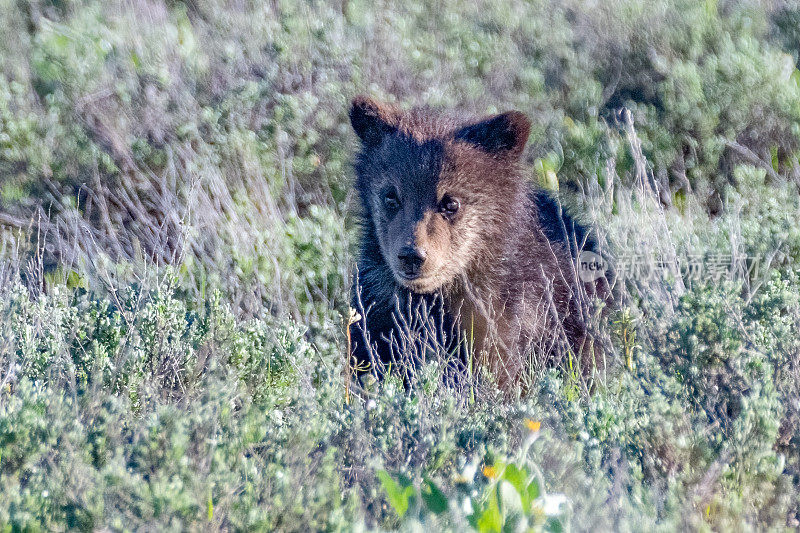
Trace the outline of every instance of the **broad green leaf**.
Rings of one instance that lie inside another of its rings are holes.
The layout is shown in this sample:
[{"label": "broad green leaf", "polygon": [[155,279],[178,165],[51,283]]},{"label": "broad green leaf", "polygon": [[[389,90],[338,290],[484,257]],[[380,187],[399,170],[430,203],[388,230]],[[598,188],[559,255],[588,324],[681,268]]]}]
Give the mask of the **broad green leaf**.
[{"label": "broad green leaf", "polygon": [[384,470],[379,470],[377,475],[386,493],[390,503],[401,519],[408,510],[412,498],[414,494],[414,488],[406,476],[398,476],[400,478],[400,484],[396,481]]},{"label": "broad green leaf", "polygon": [[529,484],[527,488],[527,497],[531,502],[537,499],[541,494],[540,486],[539,481],[535,476]]},{"label": "broad green leaf", "polygon": [[520,468],[514,464],[509,464],[505,469],[503,473],[503,479],[512,485],[521,499],[523,510],[527,513],[530,508],[530,504],[533,500],[529,497],[527,489],[527,482],[529,475],[527,471],[523,468]]},{"label": "broad green leaf", "polygon": [[499,496],[497,490],[492,490],[487,504],[477,518],[475,525],[476,529],[482,533],[487,533],[492,532],[501,533],[503,523],[502,516],[499,504]]},{"label": "broad green leaf", "polygon": [[497,486],[501,511],[505,523],[511,516],[523,514],[524,510],[522,498],[522,494],[509,482],[505,480],[501,480]]},{"label": "broad green leaf", "polygon": [[422,484],[421,489],[421,493],[422,499],[428,509],[435,514],[440,514],[448,510],[448,500],[444,493],[429,479],[425,479]]},{"label": "broad green leaf", "polygon": [[525,490],[528,473],[514,464],[508,464],[503,473],[502,478],[510,483],[518,492],[522,493]]}]

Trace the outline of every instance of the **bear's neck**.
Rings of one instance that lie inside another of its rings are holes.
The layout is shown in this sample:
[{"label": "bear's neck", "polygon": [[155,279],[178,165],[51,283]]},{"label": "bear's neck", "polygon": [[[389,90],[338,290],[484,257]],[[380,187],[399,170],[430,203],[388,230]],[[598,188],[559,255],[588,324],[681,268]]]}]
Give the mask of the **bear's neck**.
[{"label": "bear's neck", "polygon": [[520,187],[519,191],[509,199],[502,211],[496,214],[496,218],[486,225],[487,229],[480,242],[480,249],[475,253],[474,258],[465,275],[458,282],[462,287],[462,292],[480,294],[486,297],[505,299],[515,279],[509,279],[509,275],[515,275],[514,263],[517,252],[535,245],[535,236],[531,229],[532,206],[524,187]]},{"label": "bear's neck", "polygon": [[525,189],[521,189],[518,194],[508,203],[501,220],[492,221],[492,231],[483,236],[481,249],[475,254],[475,259],[465,273],[456,280],[448,292],[448,307],[453,314],[460,317],[461,326],[468,338],[472,339],[476,354],[486,350],[504,352],[513,349],[515,324],[513,318],[521,281],[525,274],[517,263],[520,250],[529,250],[537,247],[537,237],[531,226],[532,208]]}]

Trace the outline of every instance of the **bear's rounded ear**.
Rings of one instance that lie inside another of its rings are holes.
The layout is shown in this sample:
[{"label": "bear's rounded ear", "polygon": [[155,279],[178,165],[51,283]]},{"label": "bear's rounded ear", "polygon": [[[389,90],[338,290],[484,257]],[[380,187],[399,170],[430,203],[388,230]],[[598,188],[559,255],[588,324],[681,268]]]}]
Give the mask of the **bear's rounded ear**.
[{"label": "bear's rounded ear", "polygon": [[483,121],[462,128],[455,133],[455,139],[472,144],[489,153],[495,154],[506,153],[516,156],[520,155],[526,144],[530,131],[531,124],[526,115],[517,111],[513,111],[496,115]]},{"label": "bear's rounded ear", "polygon": [[396,131],[397,127],[398,112],[390,106],[378,102],[367,96],[359,95],[353,99],[349,113],[350,121],[355,132],[361,140],[365,147],[377,146],[385,136]]}]

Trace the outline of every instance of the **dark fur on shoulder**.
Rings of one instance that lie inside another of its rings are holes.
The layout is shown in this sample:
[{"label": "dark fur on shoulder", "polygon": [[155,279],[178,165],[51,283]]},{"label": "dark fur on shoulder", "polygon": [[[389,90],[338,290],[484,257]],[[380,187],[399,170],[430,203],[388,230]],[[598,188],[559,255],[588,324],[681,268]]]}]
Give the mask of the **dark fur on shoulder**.
[{"label": "dark fur on shoulder", "polygon": [[533,188],[523,177],[519,160],[531,127],[526,115],[513,111],[481,119],[464,118],[419,108],[406,112],[362,96],[354,99],[349,117],[362,146],[355,165],[363,228],[361,254],[354,279],[353,306],[360,316],[350,327],[352,363],[357,370],[380,375],[391,365],[402,371],[414,366],[429,353],[445,354],[456,368],[462,365],[471,349],[477,363],[486,366],[504,390],[514,390],[533,369],[557,363],[568,351],[577,354],[586,376],[596,364],[596,354],[586,321],[587,294],[610,298],[606,279],[584,284],[576,277],[576,258],[581,250],[598,251],[593,233],[570,217],[552,195]]}]

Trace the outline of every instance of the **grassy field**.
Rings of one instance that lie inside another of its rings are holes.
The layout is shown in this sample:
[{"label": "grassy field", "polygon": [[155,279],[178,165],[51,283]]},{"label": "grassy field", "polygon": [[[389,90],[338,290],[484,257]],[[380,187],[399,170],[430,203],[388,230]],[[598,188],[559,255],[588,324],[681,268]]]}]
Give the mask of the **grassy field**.
[{"label": "grassy field", "polygon": [[[800,3],[788,1],[666,0],[460,2],[145,0],[0,0],[0,530],[269,530],[700,531],[794,530],[800,526],[800,25]],[[592,395],[569,368],[542,372],[527,395],[508,399],[483,374],[461,387],[444,387],[436,360],[417,369],[410,392],[396,378],[355,390],[344,376],[350,280],[358,238],[352,164],[356,141],[347,119],[348,101],[359,92],[396,103],[488,113],[518,108],[534,125],[525,155],[531,180],[556,191],[565,204],[597,227],[621,274],[618,306],[601,323],[609,363]]]}]

